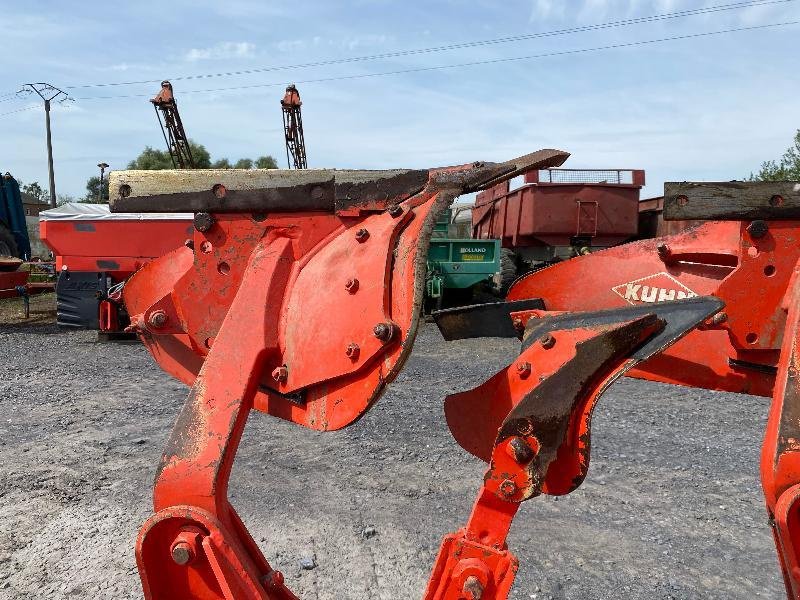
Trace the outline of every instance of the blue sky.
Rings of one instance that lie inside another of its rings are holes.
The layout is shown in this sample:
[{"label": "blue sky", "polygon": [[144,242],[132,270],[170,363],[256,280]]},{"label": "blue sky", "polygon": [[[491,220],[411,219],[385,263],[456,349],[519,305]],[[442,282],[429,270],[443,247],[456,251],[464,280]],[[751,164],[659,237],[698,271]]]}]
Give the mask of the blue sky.
[{"label": "blue sky", "polygon": [[[797,43],[800,26],[794,25],[603,51],[398,75],[313,83],[309,80],[541,54],[773,23],[800,20],[800,0],[711,14],[567,35],[380,60],[173,82],[187,134],[207,147],[215,159],[272,154],[285,166],[279,100],[286,82],[299,82],[310,167],[426,167],[480,160],[502,160],[543,147],[561,148],[573,153],[566,166],[581,168],[644,168],[647,172],[645,195],[660,195],[664,180],[728,180],[745,176],[765,159],[779,157],[800,125],[800,84]],[[53,110],[53,134],[57,192],[79,196],[101,160],[121,169],[147,145],[161,148],[163,143],[149,99],[160,89],[158,83],[84,88],[68,86],[170,78],[353,57],[554,30],[729,3],[734,0],[545,0],[389,2],[370,0],[356,2],[186,1],[113,3],[0,1],[4,23],[0,114],[36,105],[30,98],[1,99],[29,81],[52,82],[77,99]],[[33,108],[0,116],[0,168],[25,181],[47,181],[43,110]],[[191,94],[190,90],[226,87],[226,91]],[[235,91],[228,87],[276,84]]]}]

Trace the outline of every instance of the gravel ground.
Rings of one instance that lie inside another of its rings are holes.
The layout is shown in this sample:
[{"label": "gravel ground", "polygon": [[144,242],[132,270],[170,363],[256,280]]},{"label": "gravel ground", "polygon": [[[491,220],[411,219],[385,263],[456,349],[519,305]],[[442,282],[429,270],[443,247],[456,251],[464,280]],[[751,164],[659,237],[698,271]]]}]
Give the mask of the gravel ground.
[{"label": "gravel ground", "polygon": [[[783,591],[758,483],[758,451],[768,407],[767,399],[623,380],[606,393],[595,414],[592,465],[586,483],[569,497],[534,499],[521,508],[508,541],[522,563],[511,598],[720,598],[781,598]],[[250,420],[234,467],[230,497],[268,558],[300,597],[326,599],[387,599],[420,597],[442,535],[460,527],[467,518],[484,466],[460,450],[446,430],[441,405],[444,394],[474,386],[515,355],[517,344],[503,339],[446,344],[433,326],[425,325],[405,370],[375,407],[354,426],[337,433],[315,433],[256,413]],[[99,344],[92,332],[59,332],[54,325],[38,324],[0,326],[0,599],[135,598],[142,596],[132,550],[138,527],[150,513],[150,488],[158,457],[187,389],[162,373],[139,344]],[[300,562],[313,560],[314,569],[300,569]]]}]

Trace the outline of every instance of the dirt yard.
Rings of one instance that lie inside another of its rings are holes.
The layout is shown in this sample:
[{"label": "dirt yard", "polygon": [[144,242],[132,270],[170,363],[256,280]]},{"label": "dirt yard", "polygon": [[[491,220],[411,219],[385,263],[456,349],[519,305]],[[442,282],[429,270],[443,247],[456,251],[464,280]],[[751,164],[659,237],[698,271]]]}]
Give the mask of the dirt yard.
[{"label": "dirt yard", "polygon": [[[527,502],[515,520],[509,542],[522,563],[511,598],[637,599],[686,598],[720,599],[781,598],[782,586],[758,483],[758,452],[768,405],[767,399],[623,380],[602,399],[595,418],[592,465],[586,483],[572,495],[559,499],[544,497]],[[516,354],[515,342],[494,340],[446,344],[432,325],[425,325],[404,372],[367,416],[345,431],[321,435],[256,413],[249,422],[233,473],[230,497],[268,558],[300,597],[337,600],[419,598],[442,536],[464,524],[484,469],[481,463],[465,454],[451,439],[442,416],[443,395],[475,385]],[[59,332],[53,324],[40,323],[0,325],[0,598],[12,600],[79,598],[125,599],[142,597],[132,549],[138,527],[150,513],[150,486],[161,450],[187,389],[162,373],[139,344],[99,344],[93,332]]]}]

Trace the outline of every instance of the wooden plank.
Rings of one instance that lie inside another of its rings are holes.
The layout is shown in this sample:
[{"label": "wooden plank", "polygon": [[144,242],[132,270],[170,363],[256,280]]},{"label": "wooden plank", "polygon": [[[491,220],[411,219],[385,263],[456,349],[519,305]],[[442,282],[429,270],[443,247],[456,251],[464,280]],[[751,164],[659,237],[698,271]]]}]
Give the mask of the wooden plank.
[{"label": "wooden plank", "polygon": [[663,217],[665,221],[683,220],[781,220],[800,219],[800,182],[774,182],[733,181],[729,182],[665,182],[665,193]]},{"label": "wooden plank", "polygon": [[114,171],[109,175],[110,212],[242,212],[259,211],[266,212],[300,210],[323,210],[332,212],[334,208],[334,172],[329,170],[210,169],[194,170],[143,170]]}]

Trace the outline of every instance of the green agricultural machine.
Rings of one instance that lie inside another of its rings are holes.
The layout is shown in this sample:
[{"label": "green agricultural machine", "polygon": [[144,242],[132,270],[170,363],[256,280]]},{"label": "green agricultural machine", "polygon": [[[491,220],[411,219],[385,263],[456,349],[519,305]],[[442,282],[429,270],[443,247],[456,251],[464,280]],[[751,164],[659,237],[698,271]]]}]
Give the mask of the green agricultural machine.
[{"label": "green agricultural machine", "polygon": [[466,237],[471,227],[471,221],[461,222],[454,215],[453,209],[447,209],[438,219],[433,232],[427,260],[426,297],[425,307],[427,312],[444,307],[469,303],[476,289],[483,288],[488,292],[493,286],[493,279],[500,269],[500,241],[493,239],[473,239]]}]

